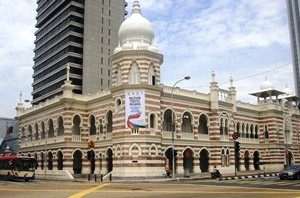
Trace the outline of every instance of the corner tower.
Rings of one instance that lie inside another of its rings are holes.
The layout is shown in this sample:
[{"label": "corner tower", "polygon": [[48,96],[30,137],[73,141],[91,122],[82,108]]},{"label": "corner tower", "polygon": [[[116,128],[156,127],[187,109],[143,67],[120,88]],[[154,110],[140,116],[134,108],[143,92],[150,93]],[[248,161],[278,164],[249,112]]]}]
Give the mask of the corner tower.
[{"label": "corner tower", "polygon": [[113,82],[113,87],[122,85],[137,84],[147,84],[151,85],[156,86],[160,85],[160,66],[163,61],[163,55],[159,53],[156,47],[153,42],[154,36],[154,32],[151,24],[147,19],[143,17],[141,11],[139,1],[134,1],[133,5],[132,14],[121,24],[118,35],[119,37],[119,44],[111,58],[113,75],[112,74]]}]

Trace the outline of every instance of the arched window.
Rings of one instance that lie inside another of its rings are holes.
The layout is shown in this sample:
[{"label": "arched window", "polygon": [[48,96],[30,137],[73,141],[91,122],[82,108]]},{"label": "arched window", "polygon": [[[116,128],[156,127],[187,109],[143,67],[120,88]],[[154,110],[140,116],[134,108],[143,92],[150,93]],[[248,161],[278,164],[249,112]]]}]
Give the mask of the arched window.
[{"label": "arched window", "polygon": [[283,125],[284,127],[284,138],[285,144],[291,144],[292,142],[292,133],[291,129],[292,131],[291,123],[288,117],[285,117]]},{"label": "arched window", "polygon": [[42,120],[41,127],[42,128],[41,135],[41,139],[45,139],[45,125],[43,121]]},{"label": "arched window", "polygon": [[129,80],[129,84],[139,84],[140,82],[140,73],[137,62],[135,61],[130,65],[131,69],[130,67]]},{"label": "arched window", "polygon": [[240,127],[240,122],[237,122],[236,125],[236,131],[238,135],[239,138],[240,136],[240,132],[241,134]]},{"label": "arched window", "polygon": [[220,135],[228,135],[229,130],[229,126],[228,117],[225,113],[222,113],[220,116],[219,121],[220,131]]},{"label": "arched window", "polygon": [[38,125],[36,122],[35,127],[35,140],[38,140],[39,138],[39,132]]},{"label": "arched window", "polygon": [[264,135],[265,139],[268,139],[269,138],[269,134],[267,125],[265,125],[264,128]]},{"label": "arched window", "polygon": [[[164,131],[174,131],[175,128],[172,121],[172,112],[173,114],[173,119],[175,119],[175,114],[171,111],[173,110],[169,109],[165,111],[164,114],[163,130]],[[173,124],[173,128],[172,126]]]},{"label": "arched window", "polygon": [[155,67],[153,63],[151,63],[149,67],[148,78],[148,84],[152,85],[156,85],[156,78],[155,71]]},{"label": "arched window", "polygon": [[49,128],[49,132],[47,133],[49,133],[48,137],[50,138],[54,137],[54,131],[53,120],[51,119],[49,119],[48,124]]},{"label": "arched window", "polygon": [[185,112],[182,117],[182,123],[181,128],[182,132],[191,133],[193,133],[192,118],[191,114],[189,112]]},{"label": "arched window", "polygon": [[208,126],[207,117],[206,115],[202,114],[199,119],[198,132],[198,133],[203,134],[208,134]]},{"label": "arched window", "polygon": [[99,130],[100,134],[103,134],[103,124],[102,119],[99,119]]},{"label": "arched window", "polygon": [[64,135],[64,129],[63,120],[61,116],[58,118],[58,128],[57,135],[60,136]]},{"label": "arched window", "polygon": [[32,138],[33,133],[32,132],[32,128],[30,124],[28,127],[28,135],[27,133],[28,137],[28,141],[32,141],[33,137]]},{"label": "arched window", "polygon": [[75,115],[73,119],[73,127],[72,134],[75,135],[80,135],[80,128],[81,120],[79,115]]},{"label": "arched window", "polygon": [[258,126],[256,124],[255,129],[255,134],[254,138],[257,139],[258,139]]},{"label": "arched window", "polygon": [[107,126],[107,133],[112,133],[113,126],[112,117],[112,111],[108,111],[106,116]]},{"label": "arched window", "polygon": [[90,125],[89,128],[89,132],[90,136],[95,135],[96,135],[96,122],[95,124],[96,120],[95,122],[95,116],[93,115],[90,116],[89,125]]},{"label": "arched window", "polygon": [[155,129],[156,127],[156,115],[152,113],[151,115],[150,113],[150,124],[149,122],[150,126],[150,129]]},{"label": "arched window", "polygon": [[223,168],[226,164],[226,156],[225,149],[222,149],[221,154],[221,165]]}]

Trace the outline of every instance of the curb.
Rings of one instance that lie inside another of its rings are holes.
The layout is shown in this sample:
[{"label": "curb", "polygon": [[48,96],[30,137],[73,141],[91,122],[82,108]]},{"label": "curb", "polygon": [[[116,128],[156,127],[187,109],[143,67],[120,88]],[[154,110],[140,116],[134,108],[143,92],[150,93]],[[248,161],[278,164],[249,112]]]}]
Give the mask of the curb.
[{"label": "curb", "polygon": [[256,178],[268,177],[275,176],[279,176],[279,173],[273,173],[269,174],[265,174],[251,175],[242,176],[226,177],[219,178],[216,180],[234,180],[241,179]]}]

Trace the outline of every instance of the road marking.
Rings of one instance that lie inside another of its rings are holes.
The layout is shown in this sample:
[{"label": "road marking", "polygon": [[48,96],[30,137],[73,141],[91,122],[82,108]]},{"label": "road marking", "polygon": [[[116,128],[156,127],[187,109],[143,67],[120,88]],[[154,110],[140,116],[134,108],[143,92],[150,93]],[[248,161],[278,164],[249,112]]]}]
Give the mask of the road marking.
[{"label": "road marking", "polygon": [[69,198],[80,198],[99,189],[109,185],[111,184],[104,184],[102,185],[97,186],[87,189],[88,190],[84,190],[78,193],[68,197]]}]

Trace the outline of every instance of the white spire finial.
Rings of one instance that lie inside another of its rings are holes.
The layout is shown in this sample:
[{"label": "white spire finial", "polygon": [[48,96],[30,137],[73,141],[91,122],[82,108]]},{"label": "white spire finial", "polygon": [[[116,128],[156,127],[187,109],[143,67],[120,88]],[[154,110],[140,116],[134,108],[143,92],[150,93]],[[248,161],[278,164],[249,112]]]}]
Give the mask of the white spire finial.
[{"label": "white spire finial", "polygon": [[212,82],[215,82],[215,73],[216,72],[212,71]]},{"label": "white spire finial", "polygon": [[230,76],[230,86],[233,87],[233,78],[234,77]]},{"label": "white spire finial", "polygon": [[22,96],[22,91],[20,91],[19,98],[19,103],[22,103],[22,99],[23,101]]},{"label": "white spire finial", "polygon": [[141,15],[141,10],[139,1],[137,0],[133,2],[133,6],[132,13],[140,13]]}]

